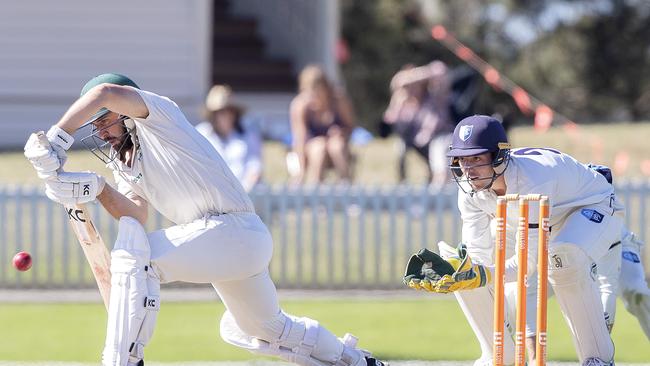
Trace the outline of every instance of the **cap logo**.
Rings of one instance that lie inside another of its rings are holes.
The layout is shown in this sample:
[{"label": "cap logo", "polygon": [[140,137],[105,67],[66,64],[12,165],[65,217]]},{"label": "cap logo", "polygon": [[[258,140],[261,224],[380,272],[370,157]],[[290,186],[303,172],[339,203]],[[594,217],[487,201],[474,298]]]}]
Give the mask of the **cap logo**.
[{"label": "cap logo", "polygon": [[465,126],[461,126],[459,130],[459,136],[462,141],[467,141],[471,135],[472,134],[473,126],[474,125],[463,125]]}]

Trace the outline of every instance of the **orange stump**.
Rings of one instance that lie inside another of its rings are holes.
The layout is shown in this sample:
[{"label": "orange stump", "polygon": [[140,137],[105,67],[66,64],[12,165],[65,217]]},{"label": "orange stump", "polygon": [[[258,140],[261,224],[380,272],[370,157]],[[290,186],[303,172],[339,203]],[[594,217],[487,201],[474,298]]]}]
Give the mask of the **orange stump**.
[{"label": "orange stump", "polygon": [[539,201],[538,265],[537,269],[538,277],[536,353],[536,364],[540,366],[545,365],[546,361],[547,300],[548,252],[550,206],[548,197],[537,194],[520,195],[516,194],[509,194],[497,198],[495,257],[494,284],[494,319],[493,342],[493,365],[502,366],[504,358],[504,318],[505,254],[507,207],[508,201],[517,201],[519,205],[519,213],[517,243],[518,268],[517,281],[517,296],[515,342],[515,365],[522,366],[526,364],[525,348],[526,304],[526,291],[528,284],[527,271],[529,216],[529,201]]}]

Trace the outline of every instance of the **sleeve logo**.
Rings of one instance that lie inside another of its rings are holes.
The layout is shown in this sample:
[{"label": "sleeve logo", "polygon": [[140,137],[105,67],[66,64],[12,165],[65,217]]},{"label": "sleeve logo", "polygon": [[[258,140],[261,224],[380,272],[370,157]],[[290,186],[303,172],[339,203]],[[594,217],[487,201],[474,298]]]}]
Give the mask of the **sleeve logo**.
[{"label": "sleeve logo", "polygon": [[629,251],[623,251],[622,254],[623,259],[634,263],[639,263],[641,262],[639,257],[636,253]]}]

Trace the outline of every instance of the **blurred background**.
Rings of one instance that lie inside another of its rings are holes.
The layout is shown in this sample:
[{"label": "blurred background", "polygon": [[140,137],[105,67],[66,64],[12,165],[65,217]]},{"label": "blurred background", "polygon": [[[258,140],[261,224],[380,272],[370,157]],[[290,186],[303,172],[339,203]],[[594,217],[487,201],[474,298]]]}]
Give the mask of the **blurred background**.
[{"label": "blurred background", "polygon": [[[0,325],[0,360],[68,361],[93,362],[101,349],[105,316],[89,269],[62,210],[44,196],[41,185],[21,152],[28,135],[56,123],[90,77],[112,71],[130,76],[141,88],[172,98],[226,160],[254,200],[258,212],[273,233],[276,247],[271,272],[278,287],[287,294],[286,309],[318,318],[335,331],[359,333],[363,347],[371,348],[381,357],[397,360],[474,360],[480,349],[453,298],[423,295],[402,289],[402,269],[411,253],[442,240],[457,244],[460,234],[455,185],[448,175],[444,156],[451,130],[460,119],[471,114],[491,114],[502,121],[514,146],[554,147],[585,161],[611,166],[617,191],[628,208],[626,224],[642,240],[647,242],[650,193],[650,2],[634,0],[563,1],[313,0],[118,0],[107,2],[26,0],[0,3]],[[171,284],[166,289],[179,293],[161,312],[161,321],[148,352],[155,361],[251,360],[252,356],[228,346],[218,338],[217,321],[223,308],[206,287]],[[620,362],[650,362],[647,340],[635,320],[620,307],[614,334]],[[550,360],[576,361],[567,329],[555,304],[551,307]],[[67,170],[93,170],[106,175],[110,171],[78,144],[67,162]],[[93,206],[94,220],[107,245],[115,239],[116,223],[98,207]],[[34,268],[19,274],[10,265],[11,257],[21,249],[33,253]],[[154,211],[148,227],[152,230],[171,224]],[[61,330],[71,326],[70,339],[60,340]],[[641,260],[647,265],[650,255],[646,245]],[[454,329],[442,338],[435,329]],[[473,343],[459,347],[459,339],[471,339]],[[81,317],[87,326],[71,327]],[[411,340],[406,334],[422,334]]]}]

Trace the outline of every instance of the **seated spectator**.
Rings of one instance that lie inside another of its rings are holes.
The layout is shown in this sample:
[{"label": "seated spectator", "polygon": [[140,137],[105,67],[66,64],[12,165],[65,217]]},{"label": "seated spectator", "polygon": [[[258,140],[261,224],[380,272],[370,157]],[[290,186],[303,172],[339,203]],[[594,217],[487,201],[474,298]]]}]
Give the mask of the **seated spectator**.
[{"label": "seated spectator", "polygon": [[418,67],[407,65],[392,78],[391,83],[392,96],[390,103],[384,114],[385,123],[392,125],[394,130],[402,139],[403,145],[400,155],[400,180],[405,179],[405,170],[404,163],[405,153],[408,148],[414,148],[428,163],[430,170],[430,183],[435,186],[442,186],[448,182],[448,161],[446,154],[455,124],[451,116],[451,106],[450,102],[451,86],[448,69],[444,63],[436,60],[427,65]]},{"label": "seated spectator", "polygon": [[206,122],[199,123],[196,127],[199,132],[209,140],[223,158],[234,174],[239,180],[246,191],[250,191],[255,185],[261,181],[262,173],[261,150],[261,139],[258,133],[252,129],[246,131],[242,122],[242,118],[244,111],[243,107],[233,102],[231,88],[225,85],[214,85],[208,93],[205,104],[205,112]]},{"label": "seated spectator", "polygon": [[341,181],[350,181],[351,177],[349,138],[354,126],[352,107],[348,99],[341,91],[335,90],[321,68],[312,65],[304,68],[299,77],[299,93],[291,102],[290,111],[292,142],[292,149],[298,161],[296,179],[298,183],[319,183],[323,181],[326,167],[332,165]]}]

